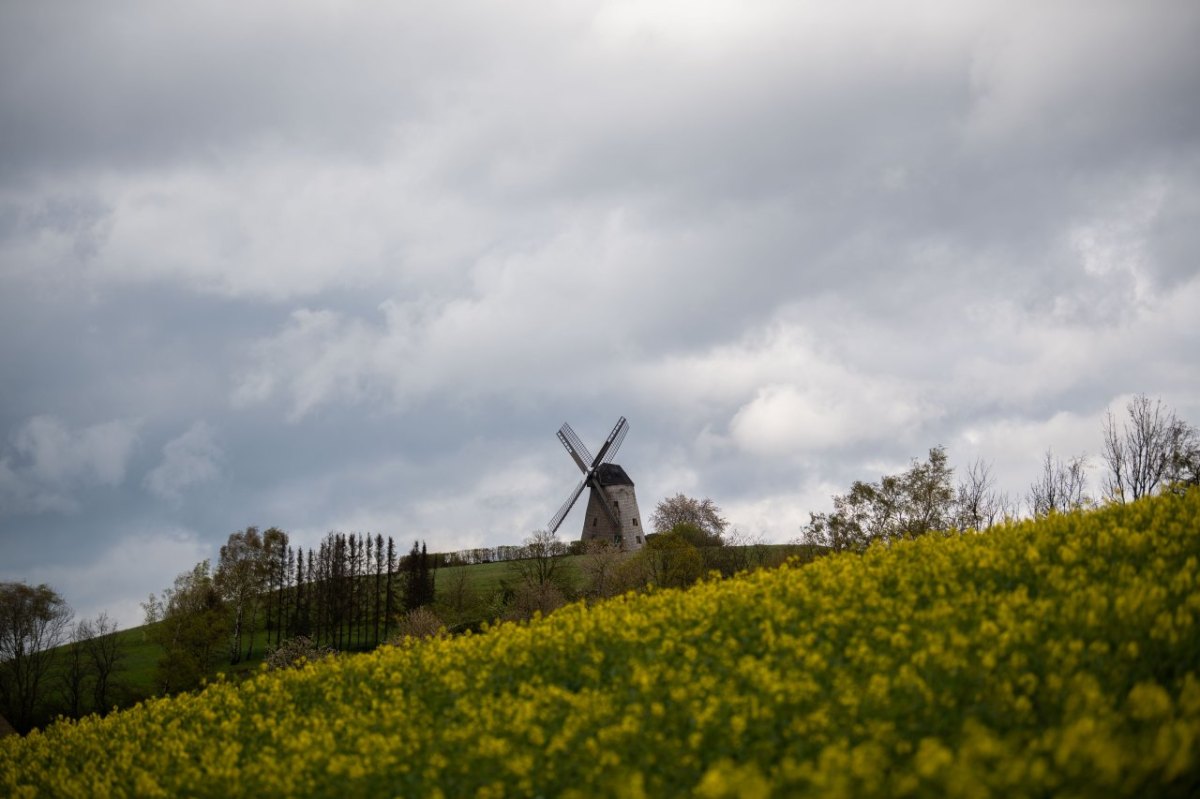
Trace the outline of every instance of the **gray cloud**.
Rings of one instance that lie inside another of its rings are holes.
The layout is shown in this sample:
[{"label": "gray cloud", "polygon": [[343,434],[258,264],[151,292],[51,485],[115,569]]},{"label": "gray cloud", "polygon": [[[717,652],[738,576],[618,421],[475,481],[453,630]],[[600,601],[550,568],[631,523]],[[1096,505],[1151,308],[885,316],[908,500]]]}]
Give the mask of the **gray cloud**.
[{"label": "gray cloud", "polygon": [[94,486],[116,487],[124,481],[127,465],[137,438],[137,422],[118,420],[92,425],[80,430],[71,430],[60,420],[51,416],[42,415],[28,419],[13,433],[11,451],[0,456],[0,517],[12,514],[78,510],[75,492]]},{"label": "gray cloud", "polygon": [[0,577],[79,574],[93,601],[131,602],[95,575],[135,538],[190,531],[160,559],[166,572],[249,524],[282,526],[310,544],[330,529],[372,529],[444,548],[518,540],[556,509],[574,476],[551,434],[564,418],[595,439],[623,412],[634,425],[622,456],[647,506],[676,490],[713,496],[739,526],[783,541],[853,479],[873,478],[942,443],[956,462],[989,457],[1007,489],[1022,492],[1042,449],[1096,453],[1103,410],[1145,390],[1200,422],[1198,211],[1200,204],[1200,8],[1169,0],[1149,3],[823,5],[611,2],[548,8],[543,4],[330,7],[217,3],[185,8],[144,2],[73,9],[7,4],[0,15],[0,428],[7,443],[0,453]]},{"label": "gray cloud", "polygon": [[216,439],[215,432],[209,424],[199,420],[180,435],[168,441],[162,448],[163,456],[161,462],[144,477],[143,484],[152,493],[164,499],[178,501],[183,491],[192,486],[211,481],[218,476],[223,453]]}]

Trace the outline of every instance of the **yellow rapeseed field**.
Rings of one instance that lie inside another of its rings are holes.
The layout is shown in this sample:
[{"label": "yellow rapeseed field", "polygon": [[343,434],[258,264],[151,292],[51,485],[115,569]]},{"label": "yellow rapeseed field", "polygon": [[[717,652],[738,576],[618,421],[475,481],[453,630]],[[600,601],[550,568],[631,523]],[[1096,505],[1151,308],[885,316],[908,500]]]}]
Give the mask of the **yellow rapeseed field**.
[{"label": "yellow rapeseed field", "polygon": [[313,664],[301,670],[260,675],[241,685],[218,683],[197,694],[156,700],[106,718],[59,723],[25,738],[0,741],[0,795],[65,797],[128,796],[352,795],[465,797],[618,795],[623,796],[1195,796],[1200,781],[1200,491],[1183,498],[1170,497],[950,538],[934,537],[676,591],[624,597],[590,608],[576,604],[527,625],[504,624],[479,635],[421,643]]}]

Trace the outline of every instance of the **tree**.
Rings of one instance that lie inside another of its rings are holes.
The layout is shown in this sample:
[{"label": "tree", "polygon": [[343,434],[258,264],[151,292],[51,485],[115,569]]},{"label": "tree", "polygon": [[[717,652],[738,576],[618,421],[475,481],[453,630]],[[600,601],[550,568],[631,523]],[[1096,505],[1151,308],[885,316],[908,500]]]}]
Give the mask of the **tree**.
[{"label": "tree", "polygon": [[376,534],[374,551],[375,561],[375,566],[373,600],[373,610],[374,624],[373,639],[376,646],[380,642],[381,600],[382,600],[381,587],[382,574],[384,567],[384,556],[383,539],[381,534]]},{"label": "tree", "polygon": [[652,529],[658,533],[665,533],[684,523],[693,525],[705,534],[707,543],[702,546],[720,546],[728,521],[721,516],[720,508],[709,498],[699,500],[680,494],[662,500],[657,504],[651,519]]},{"label": "tree", "polygon": [[509,562],[508,570],[523,584],[535,588],[562,581],[565,562],[562,557],[567,553],[567,547],[558,537],[556,533],[546,530],[537,530],[524,540],[522,550],[522,557]]},{"label": "tree", "polygon": [[723,538],[711,534],[692,522],[681,522],[664,532],[673,534],[678,536],[696,548],[710,548],[724,546]]},{"label": "tree", "polygon": [[229,630],[227,610],[211,573],[209,561],[205,560],[175,578],[173,587],[166,589],[161,600],[153,600],[147,608],[147,619],[156,618],[160,623],[153,628],[153,636],[165,651],[158,663],[156,679],[161,692],[168,693],[195,688],[209,674],[215,663]]},{"label": "tree", "polygon": [[990,464],[978,459],[967,466],[965,480],[958,482],[956,501],[957,516],[955,526],[961,530],[986,530],[1004,518],[1009,503],[1006,495],[999,494],[995,488],[995,482]]},{"label": "tree", "polygon": [[393,611],[395,603],[394,576],[396,569],[396,551],[393,538],[389,536],[387,544],[386,569],[384,630],[383,636],[386,641],[390,637]]},{"label": "tree", "polygon": [[1174,488],[1200,484],[1200,444],[1196,429],[1180,419],[1158,399],[1151,401],[1144,393],[1131,398],[1126,407],[1126,420],[1118,426],[1111,409],[1107,412],[1103,428],[1104,448],[1103,456],[1108,471],[1104,483],[1105,496],[1111,501],[1123,503],[1147,496],[1162,488]]},{"label": "tree", "polygon": [[425,545],[414,540],[412,549],[404,561],[405,573],[405,611],[411,611],[432,603],[435,597],[434,577],[429,567],[429,559]]},{"label": "tree", "polygon": [[656,536],[648,542],[646,547],[637,553],[636,557],[644,559],[650,580],[657,585],[666,588],[684,588],[696,582],[703,574],[704,569],[703,562],[698,549],[677,533],[667,532]]},{"label": "tree", "polygon": [[626,554],[618,547],[607,541],[593,540],[586,543],[582,563],[582,569],[589,595],[596,598],[603,598],[612,596],[620,590],[621,585],[618,579],[618,569]]},{"label": "tree", "polygon": [[91,635],[85,641],[85,647],[94,679],[93,684],[93,707],[96,712],[103,714],[111,707],[116,675],[121,670],[125,655],[124,643],[117,632],[116,622],[108,617],[107,612],[101,612],[91,626]]},{"label": "tree", "polygon": [[66,715],[71,718],[78,718],[83,715],[86,692],[86,685],[89,673],[86,649],[86,642],[94,635],[91,623],[87,620],[80,620],[71,629],[69,642],[62,651],[62,662],[59,672],[63,703]]},{"label": "tree", "polygon": [[803,531],[804,540],[808,543],[828,547],[836,551],[861,551],[875,541],[891,541],[919,536],[930,532],[952,530],[956,519],[955,491],[952,485],[953,470],[948,464],[944,448],[936,447],[929,449],[928,461],[923,462],[913,459],[908,470],[902,474],[882,476],[878,483],[854,482],[847,494],[833,497],[835,512],[827,514],[810,514],[810,521]]},{"label": "tree", "polygon": [[1172,462],[1168,475],[1168,490],[1178,493],[1200,486],[1200,429],[1180,421],[1173,432],[1173,448]]},{"label": "tree", "polygon": [[1041,474],[1031,486],[1026,498],[1035,519],[1054,513],[1061,513],[1085,507],[1093,502],[1086,492],[1086,471],[1088,463],[1086,456],[1077,456],[1065,462],[1054,457],[1052,452],[1049,448],[1043,457]]},{"label": "tree", "polygon": [[[287,600],[286,587],[289,572],[288,567],[288,533],[271,526],[262,535],[262,545],[259,554],[259,565],[262,588],[260,604],[264,598],[267,604],[266,622],[267,646],[271,640],[271,633],[275,632],[275,642],[277,647],[282,639]],[[249,651],[247,657],[252,654],[253,638],[252,633]],[[251,630],[255,630],[252,613]]]},{"label": "tree", "polygon": [[470,621],[478,609],[478,596],[473,588],[471,576],[466,565],[457,565],[442,570],[439,579],[439,605],[452,629]]},{"label": "tree", "polygon": [[246,632],[250,631],[250,647],[245,656],[249,657],[252,652],[254,629],[258,607],[261,601],[266,583],[263,542],[256,527],[251,526],[242,531],[230,534],[226,544],[220,548],[218,565],[213,578],[214,586],[228,606],[231,614],[230,664],[235,664],[241,661],[243,638]]},{"label": "tree", "polygon": [[716,568],[724,576],[728,577],[743,571],[748,571],[768,565],[773,558],[776,565],[782,562],[783,557],[772,550],[761,533],[755,534],[747,533],[735,528],[724,536],[724,546],[717,550],[709,550],[700,552],[705,558],[706,568]]},{"label": "tree", "polygon": [[0,709],[18,731],[25,732],[33,727],[42,689],[53,660],[53,651],[66,637],[73,613],[63,598],[47,585],[30,586],[24,583],[0,582]]}]

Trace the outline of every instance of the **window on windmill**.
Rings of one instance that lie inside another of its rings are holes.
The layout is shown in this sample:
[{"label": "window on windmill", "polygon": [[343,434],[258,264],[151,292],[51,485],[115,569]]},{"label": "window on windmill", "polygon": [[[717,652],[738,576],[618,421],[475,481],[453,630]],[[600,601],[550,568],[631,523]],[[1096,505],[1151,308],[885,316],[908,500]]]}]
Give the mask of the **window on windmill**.
[{"label": "window on windmill", "polygon": [[642,543],[642,539],[641,536],[635,536],[636,541],[639,545],[640,544]]},{"label": "window on windmill", "polygon": [[593,527],[597,526],[597,519],[595,516],[593,519]]},{"label": "window on windmill", "polygon": [[633,517],[632,522],[633,526],[637,527],[638,525],[638,521],[637,517]]},{"label": "window on windmill", "polygon": [[613,536],[613,540],[614,544],[620,544],[621,542],[621,536],[618,534]]}]

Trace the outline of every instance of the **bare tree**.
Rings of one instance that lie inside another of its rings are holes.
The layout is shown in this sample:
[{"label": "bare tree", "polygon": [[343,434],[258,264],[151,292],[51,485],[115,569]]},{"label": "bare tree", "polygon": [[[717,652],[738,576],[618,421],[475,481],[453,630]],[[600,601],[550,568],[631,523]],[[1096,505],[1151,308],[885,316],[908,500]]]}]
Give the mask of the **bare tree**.
[{"label": "bare tree", "polygon": [[1054,512],[1065,512],[1088,506],[1093,502],[1086,492],[1086,471],[1088,463],[1086,456],[1077,456],[1065,462],[1054,457],[1052,452],[1049,448],[1044,455],[1041,473],[1035,482],[1030,485],[1027,500],[1034,517],[1039,518]]},{"label": "bare tree", "polygon": [[956,495],[957,515],[956,527],[960,530],[986,530],[1002,519],[1004,500],[995,488],[995,481],[990,464],[978,458],[966,467],[964,480],[959,482]]},{"label": "bare tree", "polygon": [[760,568],[768,564],[771,551],[762,533],[750,533],[734,528],[725,538],[725,545],[722,549],[716,565],[725,576]]},{"label": "bare tree", "polygon": [[472,586],[471,576],[466,565],[458,565],[440,570],[439,583],[440,606],[449,612],[449,620],[452,625],[461,623],[467,619],[472,607],[476,604],[477,598]]},{"label": "bare tree", "polygon": [[597,598],[603,598],[612,596],[619,591],[620,585],[617,572],[625,553],[609,542],[600,540],[587,541],[581,567],[587,586],[587,591],[590,596]]},{"label": "bare tree", "polygon": [[1151,494],[1167,475],[1172,461],[1172,430],[1176,425],[1174,414],[1163,407],[1160,399],[1150,400],[1144,393],[1131,398],[1126,407],[1127,419],[1119,427],[1110,409],[1106,415],[1103,429],[1104,443],[1104,459],[1108,469],[1105,485],[1106,495],[1112,500],[1123,503]]},{"label": "bare tree", "polygon": [[102,714],[106,712],[112,703],[112,695],[116,674],[120,669],[126,653],[123,642],[117,631],[116,622],[108,617],[107,612],[102,612],[92,624],[91,636],[86,639],[85,646],[94,677],[93,688],[94,711]]},{"label": "bare tree", "polygon": [[44,583],[35,587],[22,583],[0,583],[0,708],[18,731],[25,732],[33,726],[43,684],[52,663],[53,651],[66,637],[73,613],[60,595]]},{"label": "bare tree", "polygon": [[89,667],[85,646],[94,633],[90,620],[80,620],[71,628],[69,642],[62,651],[62,664],[59,671],[59,677],[66,714],[72,718],[78,718],[83,715]]},{"label": "bare tree", "polygon": [[533,588],[540,588],[548,584],[561,582],[563,577],[564,563],[562,556],[567,554],[567,545],[558,538],[556,533],[540,529],[525,539],[522,549],[522,557],[510,562],[509,570],[524,584]]},{"label": "bare tree", "polygon": [[665,533],[681,524],[691,524],[703,531],[718,546],[729,522],[721,514],[721,510],[709,497],[700,500],[680,494],[662,500],[657,504],[651,519],[651,528],[658,533]]}]

